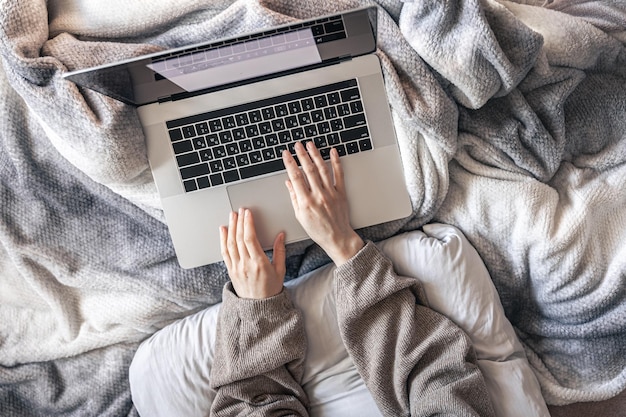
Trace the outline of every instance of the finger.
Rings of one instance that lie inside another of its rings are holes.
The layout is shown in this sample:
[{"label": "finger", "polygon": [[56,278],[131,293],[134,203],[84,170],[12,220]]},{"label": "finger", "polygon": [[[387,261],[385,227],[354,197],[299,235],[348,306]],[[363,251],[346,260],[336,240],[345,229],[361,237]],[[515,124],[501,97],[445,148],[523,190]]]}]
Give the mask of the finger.
[{"label": "finger", "polygon": [[338,152],[335,148],[332,148],[330,153],[331,157],[331,165],[333,173],[335,188],[341,193],[345,195],[345,189],[344,174],[340,159]]},{"label": "finger", "polygon": [[285,180],[285,185],[287,186],[293,209],[297,212],[299,208],[299,206],[296,193],[290,180]]},{"label": "finger", "polygon": [[228,235],[228,229],[224,226],[220,226],[219,230],[220,236],[220,240],[221,254],[227,268],[230,272],[232,263],[230,257],[227,245]]},{"label": "finger", "polygon": [[303,172],[299,168],[296,163],[294,159],[289,152],[285,150],[283,153],[283,161],[285,165],[294,194],[298,198],[307,195],[308,191],[308,186]]},{"label": "finger", "polygon": [[231,264],[233,265],[239,262],[239,253],[237,245],[236,235],[237,231],[237,213],[231,211],[229,218],[229,223],[227,235],[227,249],[231,260]]},{"label": "finger", "polygon": [[249,255],[251,259],[259,259],[264,260],[266,256],[261,246],[257,236],[253,217],[251,212],[248,208],[243,212],[244,226],[245,231],[243,237],[243,241],[246,247],[246,251]]},{"label": "finger", "polygon": [[240,208],[237,217],[237,224],[236,241],[240,259],[246,259],[249,255],[245,242],[245,238],[244,235],[246,231],[245,222],[245,214],[244,216],[245,210],[242,208]]},{"label": "finger", "polygon": [[315,189],[319,189],[322,187],[322,183],[319,171],[317,167],[311,159],[311,158],[304,146],[298,142],[295,146],[296,152],[303,170],[306,176],[306,180],[312,190]]},{"label": "finger", "polygon": [[306,147],[309,153],[310,157],[317,169],[322,185],[326,188],[329,188],[333,186],[332,177],[326,164],[315,144],[312,141],[308,142]]},{"label": "finger", "polygon": [[275,239],[273,247],[273,254],[272,263],[277,274],[284,279],[286,272],[286,259],[285,236],[285,232],[280,232]]}]

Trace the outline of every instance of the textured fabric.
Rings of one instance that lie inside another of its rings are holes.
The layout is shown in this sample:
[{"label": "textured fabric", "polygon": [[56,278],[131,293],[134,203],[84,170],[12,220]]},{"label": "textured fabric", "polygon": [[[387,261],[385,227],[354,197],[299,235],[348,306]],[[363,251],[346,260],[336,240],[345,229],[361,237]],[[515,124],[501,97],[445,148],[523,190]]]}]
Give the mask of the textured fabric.
[{"label": "textured fabric", "polygon": [[[460,232],[450,225],[429,224],[421,230],[401,234],[375,244],[392,262],[396,274],[416,278],[423,289],[430,308],[447,317],[469,336],[496,415],[500,417],[545,417],[549,415],[538,384],[510,322],[506,319],[495,288],[479,255]],[[132,399],[140,415],[155,417],[185,416],[190,417],[205,417],[209,411],[216,392],[210,388],[210,375],[214,361],[217,317],[221,307],[220,303],[169,325],[142,343],[133,359],[129,373]],[[301,311],[306,338],[306,352],[303,365],[302,385],[308,397],[310,415],[322,417],[381,417],[380,412],[347,352],[339,331],[334,286],[335,264],[329,264],[285,283],[285,290],[295,307]]]},{"label": "textured fabric", "polygon": [[[384,416],[426,416],[442,414],[458,416],[490,416],[494,414],[482,374],[476,364],[476,357],[468,336],[448,319],[425,306],[423,290],[416,279],[396,276],[391,263],[370,241],[358,254],[335,270],[334,286],[339,330],[346,349]],[[211,414],[224,416],[246,414],[272,415],[279,411],[292,415],[308,415],[306,395],[301,386],[302,369],[306,345],[301,315],[289,301],[287,291],[268,299],[260,300],[239,299],[234,293],[231,284],[227,284],[218,321],[214,364],[211,373],[211,386],[218,389]]]},{"label": "textured fabric", "polygon": [[[486,262],[507,313],[521,337],[549,403],[607,399],[626,388],[626,359],[622,353],[626,335],[624,276],[626,235],[625,110],[626,11],[622,2],[560,1],[517,3],[484,0],[399,2],[379,1],[379,50],[400,143],[407,184],[415,208],[411,219],[364,230],[363,235],[375,241],[435,219],[460,227]],[[62,73],[162,49],[212,39],[364,4],[359,1],[290,1],[284,0],[95,2],[88,0],[0,0],[0,148],[0,267],[0,413],[29,416],[72,410],[76,414],[124,415],[131,411],[127,382],[122,373],[137,343],[168,323],[218,301],[227,276],[221,263],[185,272],[178,267],[146,159],[142,133],[134,109],[60,79]],[[289,275],[295,277],[328,261],[319,249],[301,244],[289,248]],[[62,378],[82,371],[79,383]],[[27,395],[20,387],[26,380],[32,388]]]}]

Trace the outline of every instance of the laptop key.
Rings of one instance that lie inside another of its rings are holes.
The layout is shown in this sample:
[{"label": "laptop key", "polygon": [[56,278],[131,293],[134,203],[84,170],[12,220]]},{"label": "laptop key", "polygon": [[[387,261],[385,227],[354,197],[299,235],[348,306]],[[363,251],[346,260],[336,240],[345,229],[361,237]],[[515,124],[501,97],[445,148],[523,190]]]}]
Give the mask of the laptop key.
[{"label": "laptop key", "polygon": [[187,141],[177,142],[173,144],[173,147],[175,154],[179,154],[189,152],[193,150],[193,146],[191,141],[189,140],[185,140]]},{"label": "laptop key", "polygon": [[[330,123],[332,131],[337,131],[342,130],[344,129],[344,125],[341,119],[335,119],[330,121]],[[345,126],[346,128],[350,126]]]},{"label": "laptop key", "polygon": [[363,112],[363,107],[361,102],[359,101],[354,101],[350,103],[350,106],[352,113],[359,113]]},{"label": "laptop key", "polygon": [[361,113],[356,115],[348,116],[343,118],[343,122],[345,126],[347,129],[359,126],[362,126],[366,124],[365,114]]},{"label": "laptop key", "polygon": [[236,123],[234,117],[232,116],[227,116],[222,119],[222,124],[225,129],[231,129],[236,127]]},{"label": "laptop key", "polygon": [[372,146],[371,139],[367,138],[369,139],[366,139],[359,141],[359,147],[361,151],[367,151],[372,149],[373,148]]},{"label": "laptop key", "polygon": [[332,21],[328,23],[324,24],[324,29],[326,33],[331,33],[341,31],[345,30],[344,29],[343,21],[341,20],[335,20],[337,21]]},{"label": "laptop key", "polygon": [[217,173],[223,171],[223,164],[221,160],[216,160],[214,161],[209,162],[211,174],[212,173]]},{"label": "laptop key", "polygon": [[315,106],[312,98],[307,98],[302,100],[301,101],[302,109],[305,111],[310,111],[316,108],[315,107]]},{"label": "laptop key", "polygon": [[340,144],[341,142],[340,138],[338,133],[331,133],[326,136],[327,141],[329,146],[334,146]]},{"label": "laptop key", "polygon": [[258,125],[258,126],[260,134],[265,135],[272,133],[272,126],[270,122],[263,122]]},{"label": "laptop key", "polygon": [[210,133],[208,125],[206,122],[204,122],[196,124],[196,130],[198,135],[205,135],[209,133]]},{"label": "laptop key", "polygon": [[343,131],[340,133],[341,139],[343,143],[355,140],[364,138],[369,136],[368,130],[366,126],[361,126],[363,127],[359,127],[352,129]]},{"label": "laptop key", "polygon": [[209,166],[205,162],[201,164],[189,167],[183,168],[180,171],[183,179],[189,179],[191,178],[209,174]]},{"label": "laptop key", "polygon": [[198,137],[194,139],[193,140],[193,145],[196,150],[198,150],[203,149],[207,147],[206,141],[204,137]]},{"label": "laptop key", "polygon": [[248,116],[246,113],[242,113],[235,116],[236,122],[238,126],[244,126],[250,123],[249,122]]},{"label": "laptop key", "polygon": [[182,129],[183,136],[186,138],[191,138],[197,135],[196,132],[195,127],[192,125],[188,126],[184,126]]},{"label": "laptop key", "polygon": [[218,146],[214,148],[213,149],[213,153],[216,158],[223,158],[227,156],[226,150],[224,146]]},{"label": "laptop key", "polygon": [[342,91],[341,92],[342,101],[345,102],[356,100],[360,98],[360,94],[358,88],[355,87],[350,89]]},{"label": "laptop key", "polygon": [[267,146],[273,146],[271,147],[278,145],[280,141],[279,140],[277,134],[273,133],[265,136],[265,140],[267,144]]},{"label": "laptop key", "polygon": [[231,131],[227,130],[226,130],[219,133],[220,141],[223,144],[225,144],[233,141],[233,136]]},{"label": "laptop key", "polygon": [[217,134],[206,135],[206,141],[208,146],[215,146],[220,144],[219,138],[218,138]]},{"label": "laptop key", "polygon": [[267,108],[262,109],[262,113],[264,120],[268,120],[272,119],[276,117],[275,114],[274,108],[270,107],[265,107]]},{"label": "laptop key", "polygon": [[290,114],[296,114],[301,112],[301,106],[299,102],[297,101],[292,102],[288,103],[288,107]]},{"label": "laptop key", "polygon": [[358,142],[349,142],[346,144],[346,148],[347,154],[351,154],[358,153],[359,151],[359,146]]},{"label": "laptop key", "polygon": [[198,188],[201,189],[207,188],[211,186],[210,182],[209,177],[205,176],[203,177],[197,178],[197,180]]},{"label": "laptop key", "polygon": [[334,105],[341,103],[341,99],[339,93],[337,92],[333,92],[328,94],[327,95],[327,96],[329,104]]},{"label": "laptop key", "polygon": [[230,158],[225,158],[223,161],[223,165],[225,170],[231,170],[236,168],[237,166],[236,162],[234,157],[228,157]]},{"label": "laptop key", "polygon": [[299,127],[291,130],[291,135],[294,141],[295,140],[301,140],[305,138],[305,133],[303,129],[304,128]]},{"label": "laptop key", "polygon": [[214,174],[209,177],[210,179],[211,185],[214,186],[220,185],[224,183],[223,179],[221,174],[217,173],[219,174]]},{"label": "laptop key", "polygon": [[170,138],[172,142],[178,141],[183,139],[182,131],[178,128],[176,128],[168,131]]},{"label": "laptop key", "polygon": [[240,154],[235,157],[238,167],[241,167],[246,166],[250,164],[250,162],[249,158],[247,154]]},{"label": "laptop key", "polygon": [[241,179],[246,179],[283,170],[286,169],[281,159],[276,159],[276,160],[265,162],[263,163],[240,168]]},{"label": "laptop key", "polygon": [[193,180],[188,180],[183,182],[184,186],[186,192],[189,192],[197,190],[197,188],[195,180],[191,179]]},{"label": "laptop key", "polygon": [[254,164],[262,162],[263,160],[262,156],[260,151],[254,151],[249,154],[249,157],[252,164]]},{"label": "laptop key", "polygon": [[316,96],[314,99],[316,107],[319,108],[327,107],[328,103],[325,95],[319,95],[321,96]]},{"label": "laptop key", "polygon": [[239,146],[235,143],[230,143],[226,145],[226,151],[229,156],[235,155],[239,153]]},{"label": "laptop key", "polygon": [[297,127],[299,125],[298,120],[299,119],[295,116],[289,116],[284,119],[285,121],[285,126],[290,129],[291,128]]},{"label": "laptop key", "polygon": [[319,136],[314,138],[314,142],[317,148],[320,149],[324,148],[329,145],[328,144],[328,143],[325,136]]},{"label": "laptop key", "polygon": [[278,131],[286,129],[285,128],[285,124],[284,119],[274,119],[276,120],[272,120],[272,126],[274,131]]},{"label": "laptop key", "polygon": [[262,137],[258,137],[253,139],[252,138],[252,142],[254,149],[261,149],[266,147],[265,142],[263,138]]},{"label": "laptop key", "polygon": [[231,170],[229,171],[225,171],[223,174],[223,176],[225,183],[228,183],[236,181],[240,179],[237,170]]},{"label": "laptop key", "polygon": [[259,134],[259,130],[257,125],[247,125],[245,129],[248,137],[258,136]]},{"label": "laptop key", "polygon": [[251,123],[258,123],[262,121],[263,120],[262,117],[260,110],[255,110],[248,113],[249,119]]},{"label": "laptop key", "polygon": [[274,148],[265,148],[267,149],[263,149],[261,153],[262,153],[263,158],[265,161],[272,160],[276,158],[276,156]]},{"label": "laptop key", "polygon": [[337,112],[339,116],[346,116],[351,114],[350,108],[349,104],[345,103],[344,103],[337,106]]},{"label": "laptop key", "polygon": [[194,152],[186,154],[180,155],[176,157],[177,161],[179,167],[182,167],[199,163],[200,162],[200,158],[198,154],[195,152]]},{"label": "laptop key", "polygon": [[276,105],[274,108],[277,116],[282,117],[287,116],[289,113],[286,104],[279,104],[281,105]]},{"label": "laptop key", "polygon": [[248,152],[252,150],[253,149],[252,142],[249,140],[247,139],[240,142],[239,143],[239,147],[242,153],[243,152]]},{"label": "laptop key", "polygon": [[213,155],[210,149],[206,149],[199,152],[200,159],[204,162],[210,161],[213,160]]},{"label": "laptop key", "polygon": [[219,120],[213,120],[209,121],[209,126],[211,130],[211,132],[217,132],[222,130],[223,128],[221,121],[221,120],[217,119]]}]

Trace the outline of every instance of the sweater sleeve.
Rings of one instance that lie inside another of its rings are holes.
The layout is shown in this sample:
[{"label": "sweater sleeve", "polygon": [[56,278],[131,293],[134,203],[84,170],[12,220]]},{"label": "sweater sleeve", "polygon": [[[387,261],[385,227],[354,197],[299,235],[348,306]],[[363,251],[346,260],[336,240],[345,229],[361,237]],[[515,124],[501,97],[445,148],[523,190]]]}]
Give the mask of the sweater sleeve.
[{"label": "sweater sleeve", "polygon": [[351,357],[383,414],[389,416],[421,416],[440,415],[463,416],[492,416],[493,412],[484,380],[476,364],[475,354],[467,335],[447,318],[426,307],[419,282],[412,278],[398,277],[393,270],[392,263],[369,241],[366,246],[348,262],[336,269],[335,286],[339,326],[342,338]]},{"label": "sweater sleeve", "polygon": [[268,299],[256,300],[238,298],[229,282],[223,290],[223,301],[218,320],[216,336],[214,364],[211,373],[211,386],[217,393],[212,405],[211,416],[254,415],[308,416],[307,405],[308,399],[301,385],[304,358],[306,349],[306,338],[300,311],[295,308],[286,291]]}]

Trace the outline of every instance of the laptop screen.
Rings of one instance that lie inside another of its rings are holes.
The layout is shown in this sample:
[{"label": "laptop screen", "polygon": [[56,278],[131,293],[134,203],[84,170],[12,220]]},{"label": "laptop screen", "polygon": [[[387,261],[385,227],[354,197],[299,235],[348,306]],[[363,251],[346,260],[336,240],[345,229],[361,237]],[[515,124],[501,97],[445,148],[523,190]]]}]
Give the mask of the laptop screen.
[{"label": "laptop screen", "polygon": [[126,103],[134,105],[141,105],[209,91],[256,80],[273,75],[321,64],[339,59],[357,56],[373,52],[376,46],[376,7],[368,7],[287,25],[233,38],[175,49],[132,59],[126,61],[64,74],[64,78]]}]

